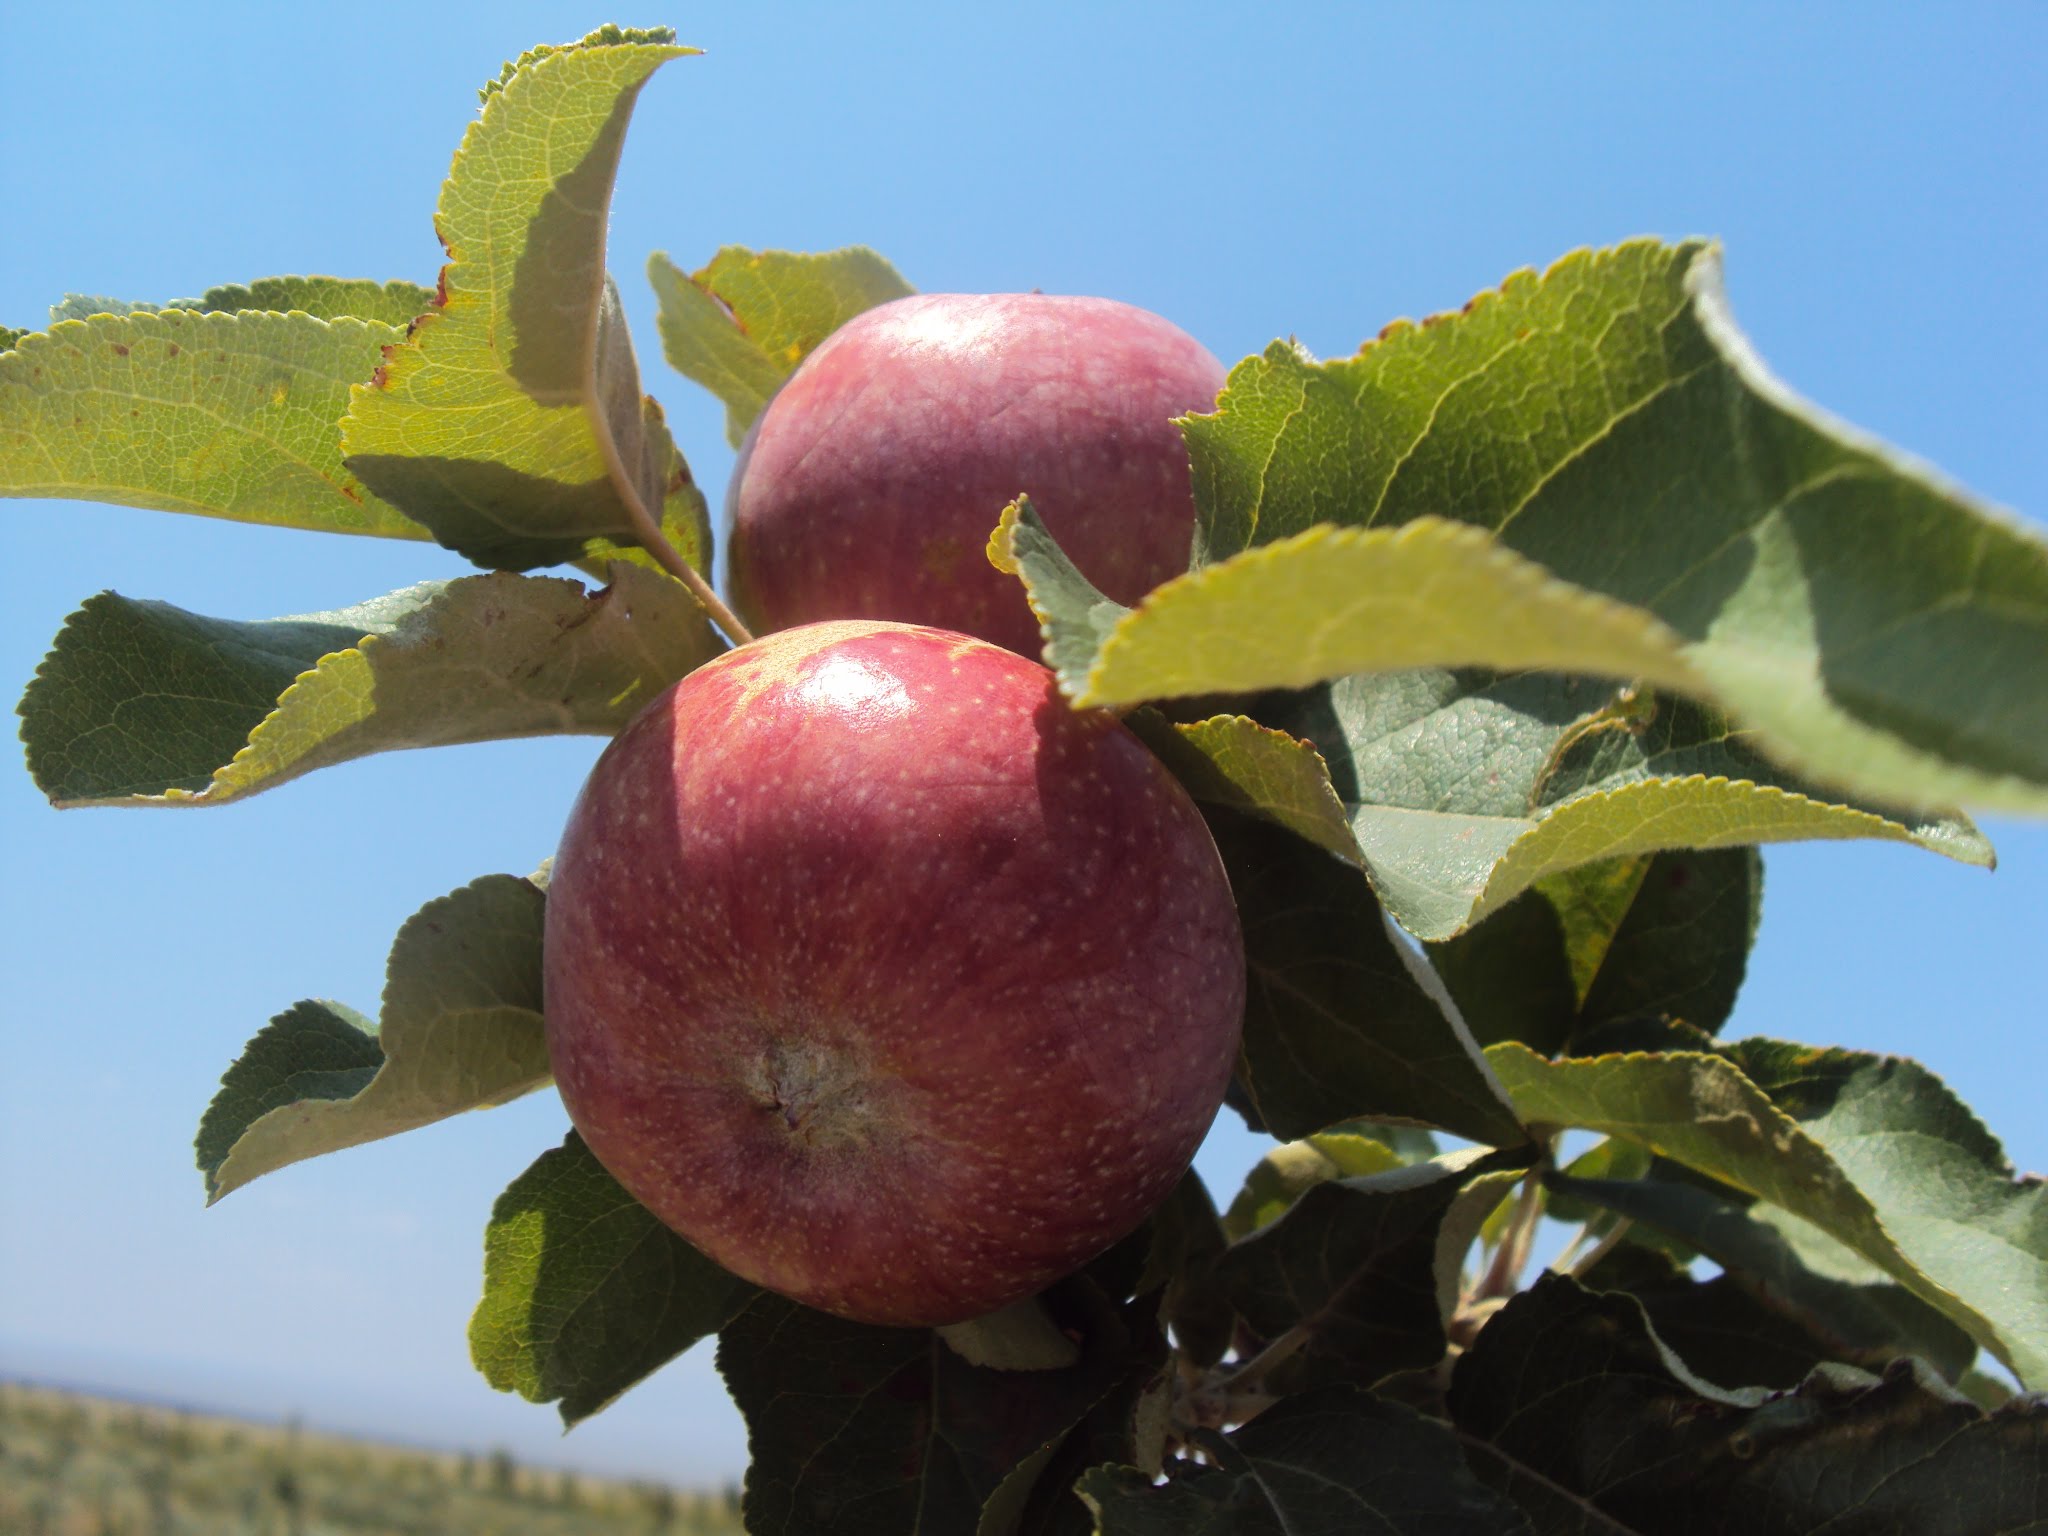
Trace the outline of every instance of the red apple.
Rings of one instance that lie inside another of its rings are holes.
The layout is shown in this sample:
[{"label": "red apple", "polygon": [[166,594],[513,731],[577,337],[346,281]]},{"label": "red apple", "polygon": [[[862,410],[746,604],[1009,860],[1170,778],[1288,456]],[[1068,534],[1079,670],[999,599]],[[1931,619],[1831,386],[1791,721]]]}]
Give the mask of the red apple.
[{"label": "red apple", "polygon": [[1004,505],[1026,492],[1065,551],[1105,594],[1127,605],[1188,566],[1194,518],[1187,452],[1172,417],[1213,407],[1225,370],[1199,343],[1156,314],[1106,299],[1029,294],[906,297],[863,312],[834,333],[803,362],[763,411],[741,453],[728,494],[732,596],[741,616],[758,631],[826,619],[865,617],[934,624],[1036,656],[1042,641],[1019,584],[989,567],[984,547]]},{"label": "red apple", "polygon": [[652,1212],[729,1270],[786,1296],[850,1318],[886,1324],[946,1324],[990,1313],[1072,1270],[1134,1228],[1180,1177],[1218,1108],[1236,1055],[1245,980],[1241,934],[1222,863],[1198,811],[1175,780],[1115,715],[1069,708],[1040,664],[955,632],[863,621],[811,625],[768,635],[691,673],[644,711],[604,752],[573,810],[552,871],[545,942],[545,1008],[552,1065],[571,1118],[598,1159]]}]

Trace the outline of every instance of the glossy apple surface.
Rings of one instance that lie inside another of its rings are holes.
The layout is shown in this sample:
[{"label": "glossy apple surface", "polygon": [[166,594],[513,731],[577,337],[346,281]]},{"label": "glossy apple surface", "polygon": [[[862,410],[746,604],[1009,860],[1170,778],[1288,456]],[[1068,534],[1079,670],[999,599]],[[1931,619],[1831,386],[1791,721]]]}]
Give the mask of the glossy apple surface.
[{"label": "glossy apple surface", "polygon": [[869,1322],[936,1325],[980,1316],[1038,1290],[1129,1232],[1179,1179],[1218,1108],[1237,1052],[1245,975],[1240,927],[1218,852],[1187,794],[1117,717],[1069,708],[1040,664],[960,634],[856,621],[770,634],[690,674],[641,714],[604,752],[571,814],[550,880],[545,947],[545,1006],[552,1067],[572,1119],[597,1158],[645,1206],[732,1272],[818,1308]]},{"label": "glossy apple surface", "polygon": [[761,414],[739,459],[728,494],[730,583],[736,608],[756,632],[825,619],[865,617],[922,623],[965,632],[1035,657],[1042,642],[1018,583],[989,567],[984,547],[1004,505],[1026,492],[1065,551],[1103,592],[1127,605],[1188,566],[1194,518],[1187,452],[1173,417],[1212,409],[1226,372],[1205,348],[1160,316],[1111,300],[1034,294],[978,295],[930,294],[891,301],[851,319],[808,356]]}]

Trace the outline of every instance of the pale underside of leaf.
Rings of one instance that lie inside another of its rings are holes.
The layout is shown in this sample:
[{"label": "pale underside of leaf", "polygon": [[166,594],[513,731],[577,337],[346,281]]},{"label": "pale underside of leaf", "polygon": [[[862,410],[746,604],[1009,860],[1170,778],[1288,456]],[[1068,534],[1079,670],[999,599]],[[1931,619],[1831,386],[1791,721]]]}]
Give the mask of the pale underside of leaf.
[{"label": "pale underside of leaf", "polygon": [[223,804],[320,768],[377,752],[545,734],[616,732],[661,689],[722,649],[692,597],[678,584],[644,568],[616,565],[613,585],[594,594],[570,580],[495,574],[422,585],[340,612],[244,624],[205,619],[162,605],[99,597],[73,617],[23,700],[24,734],[37,781],[58,805]]},{"label": "pale underside of leaf", "polygon": [[1870,838],[1915,843],[1967,862],[1988,865],[1991,858],[1968,841],[1939,839],[1880,815],[1770,786],[1708,776],[1649,780],[1571,798],[1530,819],[1458,816],[1400,807],[1360,806],[1353,809],[1351,826],[1377,890],[1405,927],[1422,939],[1438,940],[1469,927],[1550,874],[1617,856],[1679,848],[1719,848],[1793,840]]},{"label": "pale underside of leaf", "polygon": [[[540,1008],[540,946],[544,896],[530,881],[491,875],[427,905],[401,928],[389,961],[381,1023],[373,1036],[365,1032],[363,1054],[375,1045],[378,1062],[368,1081],[344,1094],[326,1090],[277,1096],[274,1084],[293,1080],[292,1061],[310,1049],[332,1052],[333,1021],[281,1016],[229,1071],[201,1129],[202,1146],[226,1147],[218,1163],[206,1170],[209,1204],[262,1175],[301,1160],[411,1130],[460,1112],[503,1103],[547,1082],[549,1069]],[[299,1043],[306,1023],[320,1025],[320,1037],[309,1046]]]},{"label": "pale underside of leaf", "polygon": [[[1402,755],[1403,779],[1376,779],[1377,756],[1346,766],[1360,781],[1351,790],[1374,798],[1347,806],[1339,798],[1326,760],[1305,740],[1238,715],[1172,726],[1148,710],[1135,713],[1131,722],[1199,801],[1249,812],[1276,823],[1365,870],[1390,913],[1411,933],[1433,942],[1460,932],[1549,874],[1610,857],[1684,847],[1722,847],[1797,839],[1877,838],[1915,843],[1967,863],[1990,865],[1991,849],[1967,822],[1895,818],[1864,808],[1832,803],[1791,788],[1717,774],[1655,772],[1664,763],[1681,764],[1683,753],[1628,761],[1587,777],[1560,800],[1532,803],[1553,780],[1553,767],[1579,727],[1551,724],[1503,708],[1488,722],[1455,723],[1433,736],[1421,732],[1430,721],[1401,718],[1382,728],[1401,733],[1358,746]],[[1508,798],[1527,779],[1527,795],[1511,809],[1461,809]],[[1461,798],[1460,785],[1476,778],[1495,787],[1486,797]]]}]

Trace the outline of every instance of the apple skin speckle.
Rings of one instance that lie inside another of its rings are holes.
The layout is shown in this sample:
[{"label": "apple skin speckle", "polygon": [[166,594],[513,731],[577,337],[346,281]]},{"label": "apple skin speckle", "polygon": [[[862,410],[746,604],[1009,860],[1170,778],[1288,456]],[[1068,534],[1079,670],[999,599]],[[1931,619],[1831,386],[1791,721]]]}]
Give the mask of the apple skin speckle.
[{"label": "apple skin speckle", "polygon": [[572,1120],[598,1159],[649,1210],[732,1272],[809,1305],[865,1322],[928,1326],[978,1317],[1035,1292],[1131,1231],[1182,1175],[1219,1105],[1237,1054],[1245,981],[1241,932],[1221,860],[1193,802],[1135,736],[1110,713],[1072,710],[1040,664],[955,632],[867,621],[811,625],[766,636],[695,671],[647,708],[605,751],[573,809],[552,871],[545,943],[545,1005],[552,1066]]},{"label": "apple skin speckle", "polygon": [[1222,364],[1196,341],[1158,315],[1108,299],[1036,294],[931,294],[898,299],[855,316],[809,355],[762,412],[743,447],[728,492],[730,582],[736,607],[756,632],[827,619],[866,617],[934,624],[1035,656],[1041,637],[1018,583],[989,567],[984,547],[1004,505],[1027,493],[1061,547],[1106,595],[1127,605],[1188,567],[1194,515],[1187,451],[1173,417],[1210,410],[1226,379]]}]

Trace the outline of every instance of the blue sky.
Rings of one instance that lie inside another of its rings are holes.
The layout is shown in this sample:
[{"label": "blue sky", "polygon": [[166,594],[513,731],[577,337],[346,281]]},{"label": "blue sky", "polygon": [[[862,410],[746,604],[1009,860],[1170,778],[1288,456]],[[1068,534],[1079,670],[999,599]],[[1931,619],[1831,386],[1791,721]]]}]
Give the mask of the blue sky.
[{"label": "blue sky", "polygon": [[[701,481],[721,487],[730,466],[717,407],[661,364],[642,263],[657,248],[694,267],[725,242],[803,249],[872,243],[922,289],[1102,293],[1165,313],[1228,361],[1292,333],[1321,355],[1345,353],[1391,318],[1453,307],[1514,269],[1639,233],[1720,236],[1737,318],[1795,388],[2039,523],[2048,510],[2042,279],[2048,11],[2036,5],[1679,6],[762,5],[623,14],[555,4],[5,8],[0,50],[13,66],[0,108],[0,324],[35,324],[65,290],[159,299],[292,271],[434,280],[433,198],[482,81],[529,44],[572,39],[605,20],[671,25],[709,54],[667,66],[642,96],[616,195],[612,250],[648,377]],[[389,937],[419,904],[486,871],[526,872],[547,851],[598,741],[572,738],[370,759],[211,812],[51,812],[20,770],[0,770],[8,1068],[0,1079],[0,1368],[443,1443],[498,1444],[587,1467],[713,1479],[739,1472],[745,1436],[700,1350],[562,1442],[550,1411],[491,1393],[469,1367],[463,1340],[490,1199],[565,1127],[553,1094],[282,1172],[204,1211],[189,1139],[221,1070],[267,1017],[305,995],[375,1007]],[[1892,845],[1771,850],[1763,932],[1732,1030],[1917,1055],[1966,1096],[2025,1168],[2048,1167],[2042,1095],[2048,829],[1991,821],[2003,866],[1991,876]],[[244,619],[335,607],[465,567],[436,548],[270,531],[93,505],[18,501],[1,512],[0,690],[15,697],[68,611],[102,587]],[[1257,1150],[1227,1115],[1200,1164],[1224,1199]]]}]

